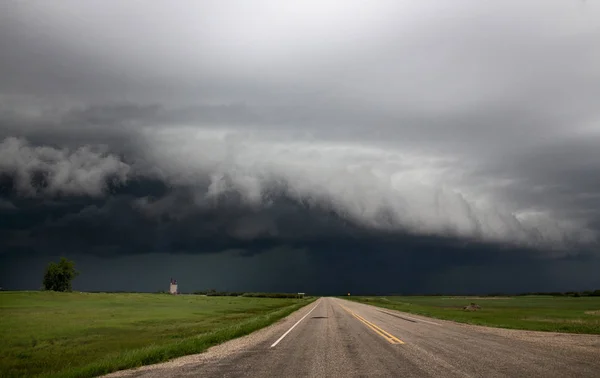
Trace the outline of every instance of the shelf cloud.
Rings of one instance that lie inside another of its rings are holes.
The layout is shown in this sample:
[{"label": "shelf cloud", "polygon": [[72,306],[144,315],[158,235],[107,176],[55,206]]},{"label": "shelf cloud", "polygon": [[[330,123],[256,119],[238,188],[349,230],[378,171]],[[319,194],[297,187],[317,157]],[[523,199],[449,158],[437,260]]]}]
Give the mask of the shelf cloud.
[{"label": "shelf cloud", "polygon": [[[600,43],[600,5],[578,1],[508,1],[498,5],[462,0],[449,5],[439,1],[407,2],[383,1],[367,6],[359,1],[284,4],[274,1],[181,2],[177,4],[104,1],[8,4],[0,5],[0,76],[0,259],[17,267],[19,259],[42,259],[64,253],[87,259],[153,259],[148,254],[166,254],[176,259],[221,258],[225,261],[255,261],[258,270],[286,255],[323,267],[336,266],[339,252],[351,262],[378,256],[408,262],[425,277],[419,288],[430,290],[435,280],[474,264],[492,271],[521,263],[528,266],[585,261],[599,268],[600,186],[598,175],[600,156]],[[559,265],[547,265],[546,274],[522,285],[547,282]],[[286,287],[285,278],[277,278],[268,288]],[[576,282],[570,272],[563,282]]]}]

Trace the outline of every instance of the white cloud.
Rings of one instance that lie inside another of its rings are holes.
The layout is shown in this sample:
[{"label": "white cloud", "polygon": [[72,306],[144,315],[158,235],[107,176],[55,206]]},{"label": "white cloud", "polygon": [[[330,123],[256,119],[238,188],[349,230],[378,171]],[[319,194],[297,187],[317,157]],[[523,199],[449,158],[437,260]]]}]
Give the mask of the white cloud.
[{"label": "white cloud", "polygon": [[[560,248],[571,242],[586,243],[594,241],[595,234],[578,221],[562,218],[550,208],[539,211],[536,216],[528,216],[525,210],[495,195],[488,184],[494,179],[487,177],[487,184],[473,190],[468,165],[451,156],[431,156],[412,151],[400,151],[366,147],[359,144],[328,143],[277,138],[263,134],[205,131],[192,128],[171,128],[159,131],[153,130],[146,133],[153,161],[169,177],[180,184],[196,186],[200,192],[206,188],[205,177],[210,177],[209,189],[196,196],[208,201],[230,192],[237,192],[251,206],[269,206],[269,192],[283,188],[287,196],[307,203],[328,203],[342,216],[364,226],[385,230],[401,230],[425,234],[449,235],[498,242]],[[499,177],[498,184],[506,181]]]},{"label": "white cloud", "polygon": [[[14,178],[15,189],[22,194],[32,196],[37,194],[52,195],[78,195],[99,196],[103,194],[107,184],[106,180],[113,179],[117,183],[126,182],[130,169],[128,165],[120,161],[118,157],[104,153],[89,146],[85,146],[73,151],[45,146],[32,146],[22,139],[9,137],[0,142],[0,173],[8,174]],[[44,182],[36,185],[34,180],[39,180]]]}]

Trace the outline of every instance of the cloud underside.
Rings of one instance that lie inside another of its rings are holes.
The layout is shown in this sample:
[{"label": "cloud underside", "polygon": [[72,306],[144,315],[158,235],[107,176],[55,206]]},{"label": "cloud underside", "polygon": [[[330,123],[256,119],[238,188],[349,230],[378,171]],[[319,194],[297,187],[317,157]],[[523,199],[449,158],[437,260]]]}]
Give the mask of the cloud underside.
[{"label": "cloud underside", "polygon": [[23,139],[8,138],[0,143],[0,184],[3,243],[10,250],[56,252],[62,249],[104,255],[168,251],[194,253],[240,249],[252,254],[282,245],[306,248],[330,244],[345,248],[396,248],[407,242],[409,236],[434,240],[446,245],[466,243],[494,244],[543,250],[550,257],[584,249],[594,242],[595,233],[579,220],[554,219],[551,208],[528,212],[510,211],[510,206],[476,192],[463,193],[455,176],[461,174],[466,181],[468,172],[458,169],[453,160],[359,146],[276,139],[260,139],[249,133],[202,131],[186,128],[145,130],[137,135],[147,147],[141,156],[128,160],[99,146],[86,146],[75,149],[33,146]]}]

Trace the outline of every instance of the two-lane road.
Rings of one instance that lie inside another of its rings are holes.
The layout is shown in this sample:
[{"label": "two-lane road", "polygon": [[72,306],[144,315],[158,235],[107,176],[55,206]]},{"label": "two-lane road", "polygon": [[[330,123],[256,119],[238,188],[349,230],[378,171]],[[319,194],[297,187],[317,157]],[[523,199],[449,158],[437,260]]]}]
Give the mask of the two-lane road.
[{"label": "two-lane road", "polygon": [[132,371],[116,373],[121,376],[174,377],[401,377],[600,377],[600,337],[589,335],[572,335],[506,330],[464,325],[406,314],[333,298],[322,298],[275,325],[241,340],[235,340],[212,349],[207,353]]}]

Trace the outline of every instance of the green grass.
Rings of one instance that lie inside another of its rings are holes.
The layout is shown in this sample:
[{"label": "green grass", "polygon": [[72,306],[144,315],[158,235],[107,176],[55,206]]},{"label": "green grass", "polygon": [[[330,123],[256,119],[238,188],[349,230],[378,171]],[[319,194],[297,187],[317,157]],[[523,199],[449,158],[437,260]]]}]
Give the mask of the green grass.
[{"label": "green grass", "polygon": [[[388,297],[344,297],[344,298],[385,308],[442,319],[451,320],[464,323],[506,328],[545,331],[576,333],[600,334],[600,297],[578,297],[526,296],[489,298],[446,296],[392,296]],[[481,306],[480,310],[471,312],[463,310],[464,306],[468,305],[473,302]]]},{"label": "green grass", "polygon": [[44,292],[0,292],[0,377],[37,376],[76,377],[91,377],[117,370],[165,361],[178,356],[202,352],[211,346],[233,338],[248,334],[272,323],[311,302],[312,298],[302,299],[248,298],[240,297],[210,297],[190,295],[142,294],[66,293]]}]

